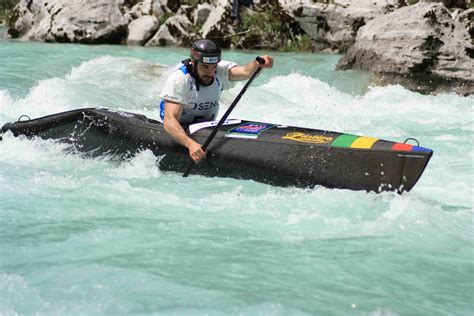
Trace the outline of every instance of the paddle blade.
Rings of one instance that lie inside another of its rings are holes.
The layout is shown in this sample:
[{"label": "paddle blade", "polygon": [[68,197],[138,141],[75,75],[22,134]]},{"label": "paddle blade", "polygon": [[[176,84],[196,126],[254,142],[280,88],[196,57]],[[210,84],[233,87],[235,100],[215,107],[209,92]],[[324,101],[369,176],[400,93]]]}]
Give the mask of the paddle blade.
[{"label": "paddle blade", "polygon": [[188,166],[184,173],[183,172],[183,177],[188,177],[188,176],[193,168],[195,164],[194,161],[191,161],[188,165]]}]

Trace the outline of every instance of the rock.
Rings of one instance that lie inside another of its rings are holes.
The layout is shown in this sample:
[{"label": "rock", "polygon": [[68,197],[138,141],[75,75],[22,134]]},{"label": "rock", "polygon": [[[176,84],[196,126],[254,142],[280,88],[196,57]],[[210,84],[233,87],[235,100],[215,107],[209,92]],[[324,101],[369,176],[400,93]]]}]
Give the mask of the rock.
[{"label": "rock", "polygon": [[279,4],[283,7],[288,8],[294,5],[311,4],[315,2],[312,0],[278,0]]},{"label": "rock", "polygon": [[128,26],[129,33],[128,31],[127,45],[143,45],[152,38],[152,37],[158,29],[159,25],[158,19],[155,16],[145,15],[137,19],[132,21]]},{"label": "rock", "polygon": [[36,7],[31,8],[31,6],[28,7],[24,1],[21,1],[14,9],[6,30],[5,35],[6,37],[15,38],[21,38],[27,40],[31,37],[27,34],[31,31],[32,33],[32,25],[34,20],[42,21],[34,16],[37,12],[41,12],[41,7]]},{"label": "rock", "polygon": [[467,9],[467,1],[465,0],[421,0],[421,2],[426,2],[443,3],[446,8],[456,8]]},{"label": "rock", "polygon": [[204,25],[210,15],[210,14],[214,8],[215,7],[209,4],[205,3],[203,4],[198,4],[197,8],[194,13],[194,24],[197,25]]},{"label": "rock", "polygon": [[177,40],[176,38],[172,36],[168,28],[164,25],[162,25],[157,32],[150,41],[145,44],[145,46],[172,46],[176,45],[178,41]]},{"label": "rock", "polygon": [[81,1],[55,0],[21,0],[19,4],[15,7],[7,32],[10,37],[19,38],[27,40],[47,41],[52,42],[67,42],[96,44],[107,43],[119,43],[126,37],[127,31],[127,22],[124,18],[119,9],[119,0],[85,0]]},{"label": "rock", "polygon": [[325,1],[325,3],[308,3],[300,4],[293,1],[285,1],[285,6],[291,11],[305,33],[310,36],[313,42],[314,50],[319,51],[344,52],[354,43],[358,30],[370,20],[385,13],[392,11],[400,6],[399,0],[359,0],[355,3],[348,0],[337,0],[335,1]]},{"label": "rock", "polygon": [[188,46],[190,42],[190,36],[187,30],[189,29],[192,24],[189,20],[185,15],[176,15],[167,19],[165,23],[161,25],[158,31],[151,40],[146,43],[145,46],[169,46],[171,45]]},{"label": "rock", "polygon": [[180,7],[181,5],[181,1],[179,0],[160,0],[161,5],[167,8],[172,12],[176,13]]},{"label": "rock", "polygon": [[182,15],[186,16],[188,20],[192,23],[192,22],[194,19],[194,14],[195,6],[186,5],[182,5],[178,10],[176,13],[176,15]]},{"label": "rock", "polygon": [[139,2],[132,6],[130,10],[124,14],[124,16],[127,20],[129,23],[134,20],[145,15],[150,15],[152,14],[152,10],[153,0],[146,0]]},{"label": "rock", "polygon": [[152,4],[152,15],[159,19],[164,16],[165,12],[165,8],[163,8],[161,4],[160,4],[158,0],[154,0]]},{"label": "rock", "polygon": [[448,91],[455,91],[462,94],[469,94],[474,92],[474,51],[469,35],[461,24],[453,20],[449,12],[442,4],[434,3],[419,3],[412,6],[401,8],[391,13],[373,19],[359,30],[355,44],[351,47],[337,65],[337,69],[358,69],[367,70],[375,74],[384,83],[399,83],[410,89],[426,93]]},{"label": "rock", "polygon": [[474,38],[474,8],[473,8],[460,12],[455,16],[454,15],[455,20],[463,24],[463,25],[469,34],[470,34],[471,40]]},{"label": "rock", "polygon": [[121,11],[123,15],[125,15],[131,11],[133,6],[134,7],[137,4],[138,0],[121,0],[119,4],[120,11]]},{"label": "rock", "polygon": [[230,38],[227,36],[232,33],[232,29],[230,25],[230,14],[232,6],[232,2],[225,0],[221,0],[211,11],[207,19],[201,29],[201,34],[202,38],[208,38],[213,40],[223,47],[229,47],[230,43]]},{"label": "rock", "polygon": [[139,2],[143,0],[121,0],[120,3],[121,3],[121,7],[124,8],[130,8],[134,6]]},{"label": "rock", "polygon": [[164,15],[167,8],[162,6],[159,0],[144,0],[137,3],[123,15],[129,23],[134,20],[143,16],[155,16],[158,20]]}]

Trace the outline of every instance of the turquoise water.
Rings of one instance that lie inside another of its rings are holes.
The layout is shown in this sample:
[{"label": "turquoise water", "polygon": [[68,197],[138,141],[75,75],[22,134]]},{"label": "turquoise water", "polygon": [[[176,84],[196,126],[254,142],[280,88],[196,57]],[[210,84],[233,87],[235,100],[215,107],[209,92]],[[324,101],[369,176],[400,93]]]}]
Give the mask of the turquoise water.
[{"label": "turquoise water", "polygon": [[[333,71],[340,55],[275,54],[275,68],[264,72],[243,97],[232,117],[326,129],[402,141],[415,136],[423,146],[434,149],[434,155],[423,176],[412,191],[401,196],[393,193],[378,194],[317,187],[313,189],[279,188],[250,181],[192,176],[184,181],[180,174],[159,171],[159,158],[147,151],[124,163],[105,158],[86,159],[66,153],[67,145],[38,139],[28,140],[5,134],[0,144],[0,314],[80,315],[99,314],[226,315],[474,315],[473,190],[473,113],[474,97],[464,98],[451,94],[424,96],[406,90],[399,86],[367,87],[368,77],[362,73]],[[184,49],[142,48],[48,44],[0,40],[0,125],[27,114],[32,118],[82,107],[109,107],[158,117],[156,100],[170,67],[188,54]],[[225,52],[225,58],[244,63],[257,53]],[[240,84],[223,95],[223,109],[230,104],[244,84]]]}]

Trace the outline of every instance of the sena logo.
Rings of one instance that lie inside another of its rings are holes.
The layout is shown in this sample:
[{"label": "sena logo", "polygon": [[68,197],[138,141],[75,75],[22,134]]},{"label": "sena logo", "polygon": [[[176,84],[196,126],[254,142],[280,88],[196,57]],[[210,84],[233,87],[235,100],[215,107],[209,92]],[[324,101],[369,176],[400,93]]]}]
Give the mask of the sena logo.
[{"label": "sena logo", "polygon": [[194,107],[193,110],[198,110],[202,111],[204,110],[208,110],[215,107],[219,106],[219,102],[217,101],[211,102],[213,101],[207,101],[209,102],[198,103],[193,103]]},{"label": "sena logo", "polygon": [[203,57],[203,63],[218,63],[219,59],[219,57]]}]

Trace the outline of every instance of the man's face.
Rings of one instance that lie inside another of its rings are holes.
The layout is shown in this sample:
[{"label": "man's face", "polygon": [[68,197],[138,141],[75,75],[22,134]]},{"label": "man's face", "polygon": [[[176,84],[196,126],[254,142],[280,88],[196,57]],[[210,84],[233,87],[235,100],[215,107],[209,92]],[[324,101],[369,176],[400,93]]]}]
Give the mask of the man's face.
[{"label": "man's face", "polygon": [[198,64],[197,62],[197,74],[198,80],[201,85],[208,86],[212,84],[214,79],[215,73],[216,75],[217,64],[204,64],[199,62]]}]

